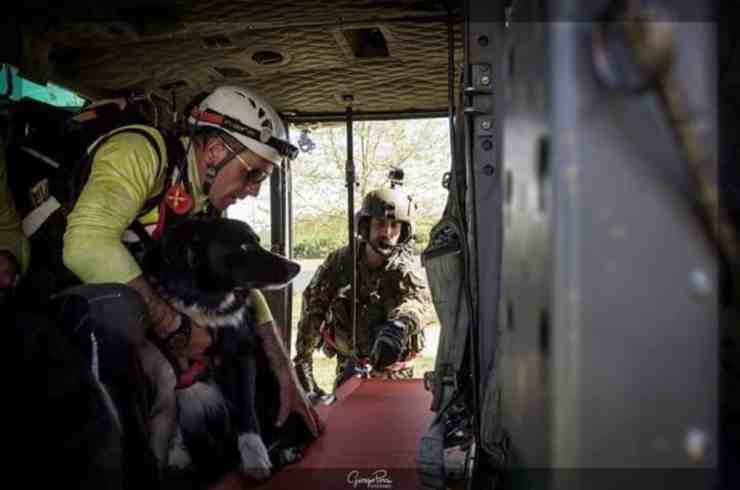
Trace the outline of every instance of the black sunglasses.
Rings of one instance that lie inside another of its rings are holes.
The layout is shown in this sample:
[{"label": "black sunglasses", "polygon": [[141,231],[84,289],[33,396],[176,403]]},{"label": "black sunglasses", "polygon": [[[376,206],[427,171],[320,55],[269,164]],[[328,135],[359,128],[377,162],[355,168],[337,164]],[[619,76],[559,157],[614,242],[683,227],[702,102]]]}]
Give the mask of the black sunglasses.
[{"label": "black sunglasses", "polygon": [[221,137],[221,140],[227,150],[232,153],[245,171],[241,172],[243,185],[257,184],[261,183],[269,177],[272,173],[273,164],[265,169],[258,169],[254,168]]}]

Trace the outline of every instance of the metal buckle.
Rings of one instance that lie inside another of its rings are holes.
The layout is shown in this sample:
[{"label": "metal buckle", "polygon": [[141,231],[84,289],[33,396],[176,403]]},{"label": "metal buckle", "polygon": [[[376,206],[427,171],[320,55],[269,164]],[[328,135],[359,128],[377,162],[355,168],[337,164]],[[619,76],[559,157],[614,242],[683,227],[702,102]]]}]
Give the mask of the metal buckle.
[{"label": "metal buckle", "polygon": [[425,372],[423,380],[425,389],[428,391],[433,391],[437,385],[441,386],[452,386],[453,390],[457,390],[459,383],[457,374],[452,364],[448,363],[443,363],[438,370]]},{"label": "metal buckle", "polygon": [[435,381],[435,372],[433,371],[428,371],[424,373],[423,378],[423,384],[426,391],[432,391]]}]

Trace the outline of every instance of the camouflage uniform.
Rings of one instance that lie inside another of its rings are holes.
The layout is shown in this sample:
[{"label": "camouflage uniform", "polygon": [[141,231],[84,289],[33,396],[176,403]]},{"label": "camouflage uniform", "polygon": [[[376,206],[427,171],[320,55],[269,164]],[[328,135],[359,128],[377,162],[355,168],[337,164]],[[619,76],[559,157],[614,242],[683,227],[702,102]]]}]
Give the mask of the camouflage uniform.
[{"label": "camouflage uniform", "polygon": [[[419,275],[413,270],[411,248],[408,244],[398,247],[381,268],[368,270],[365,242],[360,242],[358,253],[358,268],[357,348],[358,358],[367,357],[372,349],[373,329],[388,320],[398,320],[408,328],[408,340],[402,359],[408,354],[420,352],[423,348],[423,318],[431,303],[429,291]],[[316,271],[311,282],[304,291],[301,319],[298,325],[297,352],[294,360],[297,370],[312,373],[312,353],[321,343],[320,327],[324,321],[333,330],[337,359],[337,382],[347,366],[352,348],[353,336],[351,321],[351,255],[349,247],[344,247],[332,253]],[[413,377],[413,366],[397,371],[374,372],[370,375],[396,379]],[[324,350],[330,356],[335,353],[325,345]],[[312,391],[312,387],[305,387],[308,391]]]}]

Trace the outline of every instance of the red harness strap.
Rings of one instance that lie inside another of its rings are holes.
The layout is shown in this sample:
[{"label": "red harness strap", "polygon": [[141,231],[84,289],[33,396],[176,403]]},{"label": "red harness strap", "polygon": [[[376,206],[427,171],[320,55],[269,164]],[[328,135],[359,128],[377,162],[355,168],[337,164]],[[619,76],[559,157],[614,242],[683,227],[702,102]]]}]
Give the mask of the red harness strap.
[{"label": "red harness strap", "polygon": [[161,238],[164,231],[166,219],[166,212],[165,201],[163,200],[159,206],[158,220],[154,230],[151,235],[155,241],[159,241]]},{"label": "red harness strap", "polygon": [[330,328],[326,322],[322,322],[319,333],[322,337],[325,344],[331,348],[336,351],[336,346],[334,340],[334,334],[333,329]]},{"label": "red harness strap", "polygon": [[182,373],[178,379],[176,389],[182,389],[190,386],[200,379],[201,375],[206,372],[208,366],[204,358],[200,358],[193,361],[189,368]]}]

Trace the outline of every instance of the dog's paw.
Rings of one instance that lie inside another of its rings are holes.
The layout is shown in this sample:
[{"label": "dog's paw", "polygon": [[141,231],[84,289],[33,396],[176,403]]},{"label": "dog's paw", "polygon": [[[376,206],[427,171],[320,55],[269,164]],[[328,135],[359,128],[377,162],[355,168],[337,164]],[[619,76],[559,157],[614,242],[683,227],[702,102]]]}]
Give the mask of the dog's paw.
[{"label": "dog's paw", "polygon": [[267,450],[259,434],[253,433],[247,433],[239,436],[239,449],[241,457],[241,468],[243,472],[252,478],[259,480],[267,479],[270,475],[272,466]]},{"label": "dog's paw", "polygon": [[182,470],[190,466],[192,462],[188,449],[185,445],[181,430],[178,428],[170,443],[168,458],[168,466]]}]

